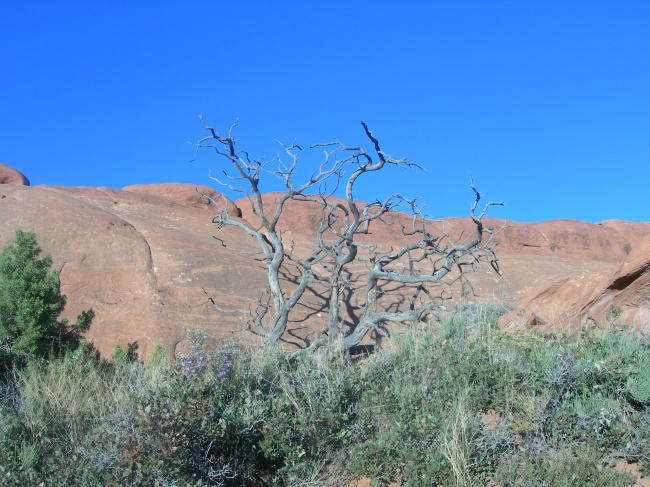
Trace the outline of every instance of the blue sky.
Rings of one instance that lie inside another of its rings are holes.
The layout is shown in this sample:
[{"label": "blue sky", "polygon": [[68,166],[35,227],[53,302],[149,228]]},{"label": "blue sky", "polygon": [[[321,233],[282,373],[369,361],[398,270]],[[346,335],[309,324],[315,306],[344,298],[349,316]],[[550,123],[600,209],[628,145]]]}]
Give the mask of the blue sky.
[{"label": "blue sky", "polygon": [[[170,182],[209,185],[208,170],[220,171],[225,164],[206,151],[193,162],[193,142],[204,136],[199,113],[222,134],[239,118],[236,135],[253,157],[274,156],[278,149],[274,138],[290,143],[295,137],[303,148],[313,143],[336,141],[369,148],[359,121],[366,121],[388,154],[421,164],[427,171],[391,170],[358,185],[358,199],[369,201],[395,193],[423,197],[434,217],[467,216],[472,198],[468,173],[488,199],[504,201],[506,207],[491,210],[491,215],[520,222],[563,218],[594,222],[610,219],[650,221],[648,183],[650,160],[650,2],[644,1],[346,1],[309,2],[215,1],[64,1],[3,0],[0,4],[0,162],[22,171],[35,184],[121,188],[128,185]],[[321,161],[321,152],[304,150],[299,178],[308,174]],[[271,179],[264,189],[281,189]]]}]

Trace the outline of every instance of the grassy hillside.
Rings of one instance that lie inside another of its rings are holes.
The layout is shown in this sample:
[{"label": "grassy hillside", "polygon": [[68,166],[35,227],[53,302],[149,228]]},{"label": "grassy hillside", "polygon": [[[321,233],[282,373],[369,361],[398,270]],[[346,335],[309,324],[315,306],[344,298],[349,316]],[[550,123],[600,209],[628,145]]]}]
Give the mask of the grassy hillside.
[{"label": "grassy hillside", "polygon": [[291,362],[282,350],[255,350],[237,343],[213,343],[199,331],[188,332],[193,345],[171,365],[161,349],[144,365],[131,353],[119,348],[111,364],[82,349],[57,360],[33,364],[5,378],[0,388],[0,485],[176,486],[197,485],[349,485],[359,476],[372,478],[376,485],[443,486],[631,486],[635,479],[613,468],[616,463],[636,462],[644,473],[650,469],[650,358],[648,342],[628,332],[612,328],[573,339],[558,335],[538,335],[531,331],[501,331],[496,324],[499,308],[484,303],[457,311],[438,327],[395,335],[391,347],[355,360],[342,356],[318,361],[306,358]]}]

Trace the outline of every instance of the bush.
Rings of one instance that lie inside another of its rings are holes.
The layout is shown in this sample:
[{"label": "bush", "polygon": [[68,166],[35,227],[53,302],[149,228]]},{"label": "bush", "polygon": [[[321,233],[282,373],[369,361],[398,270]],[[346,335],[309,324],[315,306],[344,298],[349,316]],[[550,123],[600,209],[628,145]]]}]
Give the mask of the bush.
[{"label": "bush", "polygon": [[64,346],[76,346],[81,338],[80,333],[87,330],[94,315],[92,309],[82,312],[73,326],[69,326],[66,319],[59,321],[58,318],[66,304],[66,297],[60,293],[58,272],[49,270],[53,262],[49,254],[39,260],[41,249],[37,246],[35,233],[16,230],[14,242],[5,246],[0,254],[0,371],[9,369],[15,363],[24,364],[32,358],[47,357],[53,350],[57,355]]},{"label": "bush", "polygon": [[394,336],[392,346],[356,361],[341,355],[331,360],[302,357],[292,360],[279,348],[252,349],[230,342],[215,343],[202,331],[188,331],[188,352],[170,364],[162,347],[158,347],[147,364],[127,358],[127,350],[120,347],[113,364],[96,360],[81,347],[41,366],[29,366],[12,374],[13,380],[0,385],[0,476],[9,485],[88,485],[189,486],[316,485],[351,484],[356,476],[371,477],[378,486],[392,482],[412,486],[518,486],[539,485],[632,486],[635,480],[614,467],[624,461],[637,462],[641,472],[648,474],[650,453],[650,408],[639,402],[649,357],[647,347],[632,335],[617,330],[573,339],[558,335],[498,330],[493,312],[477,306],[448,317],[438,328]]},{"label": "bush", "polygon": [[117,344],[114,350],[112,357],[114,366],[120,367],[137,362],[140,359],[137,352],[138,346],[137,342],[132,342],[127,345],[127,348],[123,348],[121,345]]}]

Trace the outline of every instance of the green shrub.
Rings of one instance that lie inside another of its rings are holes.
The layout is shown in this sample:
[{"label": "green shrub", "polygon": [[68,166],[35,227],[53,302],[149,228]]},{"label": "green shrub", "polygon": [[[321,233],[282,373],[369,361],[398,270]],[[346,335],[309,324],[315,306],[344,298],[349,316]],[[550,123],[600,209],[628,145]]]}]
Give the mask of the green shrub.
[{"label": "green shrub", "polygon": [[123,348],[121,345],[117,344],[113,352],[112,357],[113,361],[113,365],[119,367],[124,367],[125,365],[134,363],[139,360],[139,356],[137,352],[138,346],[136,341],[131,343],[127,344],[127,348]]},{"label": "green shrub", "polygon": [[68,326],[67,320],[58,318],[65,306],[66,298],[60,293],[58,272],[49,270],[53,262],[48,254],[39,260],[40,249],[37,245],[35,233],[16,230],[14,242],[5,246],[0,254],[0,371],[9,369],[14,363],[25,364],[29,359],[46,357],[53,352],[58,355],[64,346],[76,346],[81,338],[80,333],[87,330],[94,315],[92,309],[81,313],[73,326]]},{"label": "green shrub", "polygon": [[[617,460],[635,461],[646,475],[650,456],[650,408],[632,399],[634,381],[641,383],[649,351],[633,336],[613,329],[602,335],[577,338],[498,330],[489,308],[469,306],[429,331],[394,336],[391,350],[382,349],[358,361],[341,356],[331,360],[302,357],[292,361],[281,349],[252,349],[233,342],[212,343],[204,332],[190,332],[190,352],[174,363],[167,362],[164,349],[158,346],[147,363],[126,359],[126,348],[115,355],[124,359],[119,366],[100,361],[82,347],[40,366],[32,365],[14,373],[13,379],[0,385],[0,467],[8,485],[108,485],[175,486],[325,485],[335,479],[344,485],[359,475],[372,478],[378,486],[393,482],[411,486],[543,485],[630,486],[633,478],[614,469]],[[484,413],[492,409],[493,424],[486,423]]]},{"label": "green shrub", "polygon": [[561,444],[553,443],[549,444],[534,442],[522,446],[503,456],[494,475],[494,479],[498,484],[514,487],[542,486],[549,487],[564,487],[572,485],[584,487],[628,487],[635,484],[635,480],[632,475],[619,472],[597,451],[587,445],[573,444]]},{"label": "green shrub", "polygon": [[358,385],[352,372],[356,367],[341,361],[312,360],[306,356],[289,363],[279,363],[272,379],[271,400],[265,414],[266,420],[261,431],[263,435],[260,444],[265,459],[277,468],[279,476],[289,483],[315,475],[321,463],[327,459],[329,452],[338,450],[349,444],[355,433],[357,415]]},{"label": "green shrub", "polygon": [[642,404],[647,404],[650,400],[650,364],[644,364],[628,381],[628,393],[630,397],[635,403]]},{"label": "green shrub", "polygon": [[161,345],[157,344],[151,356],[147,362],[147,366],[151,368],[152,367],[154,368],[163,366],[167,362],[166,357],[166,352],[165,348]]}]

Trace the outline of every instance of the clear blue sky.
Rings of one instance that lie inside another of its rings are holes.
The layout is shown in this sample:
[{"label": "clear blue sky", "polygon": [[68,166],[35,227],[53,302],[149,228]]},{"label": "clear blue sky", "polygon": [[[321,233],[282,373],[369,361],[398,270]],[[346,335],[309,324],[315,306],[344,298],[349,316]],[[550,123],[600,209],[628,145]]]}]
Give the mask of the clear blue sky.
[{"label": "clear blue sky", "polygon": [[[222,134],[238,117],[240,143],[255,157],[277,153],[275,138],[289,143],[295,136],[304,148],[312,143],[339,140],[348,145],[368,145],[359,121],[364,120],[379,139],[385,152],[421,164],[428,172],[390,171],[358,187],[358,199],[369,201],[395,192],[425,198],[434,217],[467,216],[471,199],[468,172],[488,199],[504,201],[505,208],[494,208],[491,215],[521,222],[564,218],[595,222],[610,219],[650,222],[650,2],[644,1],[294,1],[64,1],[3,0],[0,4],[0,162],[22,171],[34,185],[103,186],[120,189],[126,185],[171,182],[211,185],[207,170],[219,171],[224,164],[206,151],[193,162],[192,142],[204,136],[200,113]],[[304,175],[320,161],[320,151],[303,151]],[[267,191],[280,189],[275,181],[268,181]]]}]

